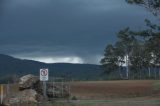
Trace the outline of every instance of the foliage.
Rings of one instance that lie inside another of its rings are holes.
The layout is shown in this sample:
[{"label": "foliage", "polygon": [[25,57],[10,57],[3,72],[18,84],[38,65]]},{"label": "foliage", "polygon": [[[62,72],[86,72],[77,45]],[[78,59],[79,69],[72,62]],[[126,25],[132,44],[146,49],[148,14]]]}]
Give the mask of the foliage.
[{"label": "foliage", "polygon": [[157,91],[159,91],[160,89],[160,81],[156,81],[153,85],[153,89]]},{"label": "foliage", "polygon": [[74,96],[70,99],[73,100],[78,100],[76,96]]},{"label": "foliage", "polygon": [[118,63],[118,59],[115,52],[115,49],[112,45],[108,45],[105,50],[105,52],[104,56],[105,56],[101,61],[101,62],[103,65],[104,69],[107,69],[105,71],[106,73],[110,73],[112,69],[113,70],[117,70],[118,65],[117,61]]},{"label": "foliage", "polygon": [[0,83],[17,83],[19,81],[19,77],[16,75],[4,75],[6,76],[1,76],[0,79]]},{"label": "foliage", "polygon": [[160,0],[126,0],[128,3],[133,4],[138,4],[143,6],[149,10],[156,16],[160,16]]},{"label": "foliage", "polygon": [[[140,31],[133,31],[128,28],[126,28],[122,30],[117,34],[118,40],[114,45],[107,45],[106,49],[105,50],[104,58],[101,61],[102,66],[109,72],[118,70],[118,67],[126,66],[126,76],[127,78],[133,76],[132,73],[136,79],[138,74],[140,79],[141,78],[143,73],[143,77],[145,74],[143,70],[150,68],[156,68],[160,69],[160,35],[159,31],[159,26],[152,24],[149,20],[145,20],[146,24],[148,27],[148,29]],[[155,74],[157,74],[157,71],[155,71]],[[160,70],[159,69],[159,74],[160,72]],[[149,77],[151,77],[150,74]]]},{"label": "foliage", "polygon": [[[108,45],[105,51],[105,53],[104,57],[101,61],[102,66],[106,66],[104,68],[110,72],[112,71],[116,71],[117,69],[117,67],[122,67],[122,65],[125,65],[126,67],[126,74],[128,80],[129,76],[132,73],[136,79],[138,74],[140,79],[142,76],[142,71],[146,71],[144,70],[148,69],[148,77],[151,77],[151,73],[150,71],[151,67],[153,69],[155,74],[155,79],[156,77],[157,71],[155,68],[159,69],[158,70],[159,76],[160,78],[160,26],[155,24],[152,24],[151,21],[150,21],[146,19],[145,21],[148,28],[148,29],[143,30],[139,31],[133,31],[128,28],[126,28],[122,30],[121,29],[117,35],[118,39],[118,41],[113,45]],[[135,4],[143,6],[148,9],[156,16],[160,16],[160,0],[126,0],[127,2],[131,4]],[[112,47],[112,52],[108,51],[109,47]],[[145,76],[145,73],[143,73],[143,76]]]}]

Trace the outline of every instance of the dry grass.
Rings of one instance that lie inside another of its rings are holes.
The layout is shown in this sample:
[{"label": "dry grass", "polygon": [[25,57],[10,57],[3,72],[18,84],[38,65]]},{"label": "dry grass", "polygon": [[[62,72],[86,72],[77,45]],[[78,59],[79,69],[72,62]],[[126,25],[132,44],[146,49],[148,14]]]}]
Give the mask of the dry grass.
[{"label": "dry grass", "polygon": [[[153,88],[154,84],[158,81],[150,80],[126,80],[122,81],[89,81],[75,82],[71,82],[71,92],[72,96],[78,97],[78,99],[97,99],[114,98],[128,98],[139,97],[154,96],[155,91]],[[10,85],[10,93],[15,93],[19,92],[18,88],[18,84],[13,84],[15,85]],[[160,94],[160,92],[157,92],[156,90],[157,95]]]},{"label": "dry grass", "polygon": [[149,96],[153,95],[154,91],[153,89],[153,85],[155,81],[151,80],[131,80],[129,81],[100,81],[82,82],[75,82],[71,83],[71,89],[72,95],[76,96],[77,97],[82,99],[86,99],[107,98],[126,97],[142,97]]}]

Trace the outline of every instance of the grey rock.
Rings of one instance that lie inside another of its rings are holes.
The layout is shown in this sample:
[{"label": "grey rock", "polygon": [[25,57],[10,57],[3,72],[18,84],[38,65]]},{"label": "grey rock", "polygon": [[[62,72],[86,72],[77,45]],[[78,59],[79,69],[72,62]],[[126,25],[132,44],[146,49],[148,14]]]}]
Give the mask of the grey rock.
[{"label": "grey rock", "polygon": [[36,97],[37,99],[37,92],[36,91],[32,89],[27,89],[29,90],[24,90],[14,94],[15,95],[11,95],[6,98],[5,99],[4,104],[5,106],[9,106],[20,103],[36,103],[37,102]]},{"label": "grey rock", "polygon": [[39,82],[39,78],[33,75],[29,74],[29,75],[24,76],[20,78],[19,87],[20,90],[29,89],[33,88],[36,83]]}]

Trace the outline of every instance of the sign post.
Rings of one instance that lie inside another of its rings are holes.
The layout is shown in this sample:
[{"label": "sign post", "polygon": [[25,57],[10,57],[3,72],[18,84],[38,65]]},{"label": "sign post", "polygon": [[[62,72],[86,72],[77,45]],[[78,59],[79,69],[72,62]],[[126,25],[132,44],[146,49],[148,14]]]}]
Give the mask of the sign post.
[{"label": "sign post", "polygon": [[1,104],[3,104],[3,96],[4,90],[3,85],[0,85],[0,94],[1,102],[0,100]]},{"label": "sign post", "polygon": [[48,69],[40,69],[40,81],[44,82],[43,83],[43,95],[45,98],[46,99],[47,98],[46,91],[46,81],[48,81],[49,77],[49,73]]}]

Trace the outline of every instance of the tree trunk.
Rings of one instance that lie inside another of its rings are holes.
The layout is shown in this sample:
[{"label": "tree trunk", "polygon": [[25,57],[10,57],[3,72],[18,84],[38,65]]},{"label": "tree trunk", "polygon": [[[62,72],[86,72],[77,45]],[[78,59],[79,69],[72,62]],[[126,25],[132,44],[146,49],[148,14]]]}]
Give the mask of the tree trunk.
[{"label": "tree trunk", "polygon": [[156,81],[156,68],[154,68],[155,79]]},{"label": "tree trunk", "polygon": [[120,61],[119,72],[121,79],[123,79],[123,74],[122,73],[123,67],[123,63],[121,62]]},{"label": "tree trunk", "polygon": [[152,68],[148,67],[148,73],[149,79],[151,76],[151,69]]},{"label": "tree trunk", "polygon": [[127,54],[126,59],[126,76],[128,80],[129,78],[129,58]]},{"label": "tree trunk", "polygon": [[142,75],[141,70],[140,68],[140,81],[142,79]]},{"label": "tree trunk", "polygon": [[160,79],[160,68],[158,67],[157,66],[158,74],[158,79]]},{"label": "tree trunk", "polygon": [[119,75],[122,80],[123,78],[121,71],[121,65],[119,68]]},{"label": "tree trunk", "polygon": [[158,74],[160,80],[160,68],[158,68]]}]

